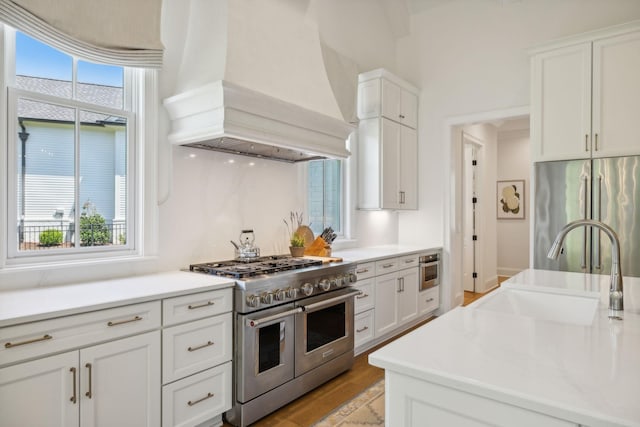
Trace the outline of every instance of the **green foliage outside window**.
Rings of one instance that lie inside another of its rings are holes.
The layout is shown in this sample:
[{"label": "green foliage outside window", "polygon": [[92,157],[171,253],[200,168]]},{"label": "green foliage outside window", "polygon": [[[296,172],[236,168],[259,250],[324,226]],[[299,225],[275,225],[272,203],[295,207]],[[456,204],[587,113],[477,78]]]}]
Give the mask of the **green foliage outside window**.
[{"label": "green foliage outside window", "polygon": [[83,211],[80,217],[80,238],[81,246],[90,246],[103,245],[111,243],[111,234],[103,216],[98,213],[93,205],[89,200],[83,206]]},{"label": "green foliage outside window", "polygon": [[39,238],[39,242],[41,246],[56,246],[62,244],[63,236],[62,231],[55,229],[49,229],[41,232]]}]

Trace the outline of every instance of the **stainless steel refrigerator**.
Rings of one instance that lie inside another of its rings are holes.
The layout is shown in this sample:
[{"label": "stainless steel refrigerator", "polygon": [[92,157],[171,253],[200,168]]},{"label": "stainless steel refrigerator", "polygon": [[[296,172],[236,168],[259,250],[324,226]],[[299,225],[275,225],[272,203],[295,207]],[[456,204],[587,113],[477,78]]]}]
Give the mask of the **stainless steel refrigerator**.
[{"label": "stainless steel refrigerator", "polygon": [[611,265],[611,245],[607,236],[598,230],[587,228],[579,228],[570,232],[565,240],[563,251],[557,260],[549,260],[546,255],[557,234],[564,225],[574,220],[586,218],[598,220],[612,227],[618,235],[620,242],[622,275],[640,277],[640,156],[545,162],[535,163],[534,267],[541,269],[609,274]]}]

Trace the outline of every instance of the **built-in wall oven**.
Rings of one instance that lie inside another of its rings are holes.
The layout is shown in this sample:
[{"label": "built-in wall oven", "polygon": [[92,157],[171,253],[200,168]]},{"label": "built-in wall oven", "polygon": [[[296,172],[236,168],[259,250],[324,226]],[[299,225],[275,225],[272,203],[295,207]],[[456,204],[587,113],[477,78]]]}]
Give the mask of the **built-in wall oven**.
[{"label": "built-in wall oven", "polygon": [[441,264],[441,251],[434,251],[434,252],[419,256],[419,269],[420,273],[419,286],[419,291],[421,291],[432,288],[440,284]]}]

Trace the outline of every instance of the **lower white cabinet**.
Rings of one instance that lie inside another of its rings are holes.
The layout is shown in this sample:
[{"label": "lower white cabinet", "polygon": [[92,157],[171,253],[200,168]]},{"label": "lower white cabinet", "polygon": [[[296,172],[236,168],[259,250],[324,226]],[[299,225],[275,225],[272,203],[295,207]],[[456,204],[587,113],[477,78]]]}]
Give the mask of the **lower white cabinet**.
[{"label": "lower white cabinet", "polygon": [[354,324],[354,347],[357,348],[365,344],[374,338],[374,310],[371,309],[355,315]]},{"label": "lower white cabinet", "polygon": [[419,315],[428,313],[432,312],[438,308],[440,303],[439,294],[439,285],[425,290],[418,292],[418,307]]},{"label": "lower white cabinet", "polygon": [[[401,325],[415,319],[418,314],[418,301],[416,297],[418,292],[419,270],[417,266],[417,262],[409,264],[414,266],[403,269],[407,257],[396,260],[399,270],[393,273],[384,274],[375,278],[375,291],[376,295],[375,314],[375,337],[383,336],[398,328]],[[389,261],[385,260],[379,262],[389,264]]]},{"label": "lower white cabinet", "polygon": [[11,427],[91,426],[154,427],[160,425],[160,331],[146,333],[105,343],[0,369],[0,405],[2,409],[2,426]]}]

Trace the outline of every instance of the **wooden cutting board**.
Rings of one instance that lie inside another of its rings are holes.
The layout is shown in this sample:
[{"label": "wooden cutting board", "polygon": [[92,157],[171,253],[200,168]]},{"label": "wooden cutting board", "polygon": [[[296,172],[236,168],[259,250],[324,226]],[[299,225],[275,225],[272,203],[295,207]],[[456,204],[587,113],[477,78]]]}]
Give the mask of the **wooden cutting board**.
[{"label": "wooden cutting board", "polygon": [[314,256],[306,255],[302,258],[313,260],[320,260],[324,263],[322,264],[327,264],[331,262],[342,262],[343,260],[342,258],[338,257],[326,257]]}]

